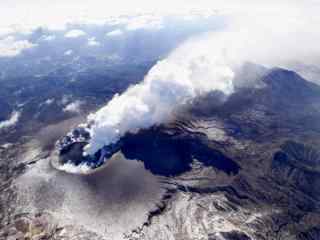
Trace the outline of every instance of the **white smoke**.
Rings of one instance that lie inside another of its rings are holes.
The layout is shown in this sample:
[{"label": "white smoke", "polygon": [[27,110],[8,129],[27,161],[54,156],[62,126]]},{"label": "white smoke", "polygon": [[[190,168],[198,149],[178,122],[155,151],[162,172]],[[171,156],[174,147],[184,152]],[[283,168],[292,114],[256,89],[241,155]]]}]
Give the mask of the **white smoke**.
[{"label": "white smoke", "polygon": [[64,171],[70,173],[79,174],[88,174],[92,170],[90,166],[84,163],[77,166],[74,165],[74,164],[67,162],[67,163],[60,165],[55,166],[61,171]]},{"label": "white smoke", "polygon": [[166,59],[157,63],[151,70],[145,78],[143,82],[130,88],[122,95],[117,95],[104,107],[96,113],[89,116],[89,121],[94,123],[89,130],[92,138],[90,144],[86,150],[89,153],[93,153],[103,146],[115,142],[128,131],[135,131],[142,128],[147,128],[155,124],[161,123],[169,119],[176,107],[183,104],[197,96],[204,94],[212,90],[220,90],[229,95],[233,90],[232,80],[235,74],[222,57],[223,51],[214,53],[208,58],[207,53],[202,51],[190,52],[186,54],[179,54],[187,48],[184,47]]},{"label": "white smoke", "polygon": [[126,133],[135,131],[168,121],[176,109],[180,106],[196,97],[215,90],[222,91],[227,95],[233,92],[233,82],[244,63],[250,62],[270,67],[286,67],[292,65],[292,62],[301,61],[305,63],[314,63],[320,57],[320,49],[317,44],[320,39],[319,34],[306,19],[295,13],[291,15],[281,16],[267,15],[262,17],[252,16],[245,17],[241,16],[233,17],[229,24],[230,26],[222,31],[204,35],[193,39],[184,44],[176,50],[166,59],[158,62],[150,71],[141,83],[131,87],[121,95],[117,95],[104,107],[96,113],[89,116],[91,140],[86,149],[86,153],[93,154],[101,147],[117,141]]}]

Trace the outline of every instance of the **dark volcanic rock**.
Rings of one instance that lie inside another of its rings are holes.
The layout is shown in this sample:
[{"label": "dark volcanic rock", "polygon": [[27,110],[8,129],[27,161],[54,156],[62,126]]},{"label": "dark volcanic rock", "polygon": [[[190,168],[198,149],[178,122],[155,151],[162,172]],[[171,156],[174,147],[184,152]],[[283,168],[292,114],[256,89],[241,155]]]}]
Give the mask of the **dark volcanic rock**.
[{"label": "dark volcanic rock", "polygon": [[320,239],[320,227],[314,227],[310,229],[309,229],[306,231],[299,233],[298,238],[296,239],[301,240],[316,240]]},{"label": "dark volcanic rock", "polygon": [[272,165],[273,173],[275,177],[279,183],[284,184],[289,184],[294,186],[298,189],[309,195],[314,198],[319,199],[320,195],[320,173],[319,152],[312,147],[299,143],[291,141],[286,141],[281,147],[282,151],[279,151],[274,154]]},{"label": "dark volcanic rock", "polygon": [[[155,127],[148,130],[143,130],[136,134],[129,134],[122,139],[123,146],[122,146],[121,150],[127,159],[135,159],[143,161],[146,168],[147,169],[156,174],[170,176],[180,174],[191,169],[190,165],[195,158],[206,166],[211,166],[227,173],[228,174],[236,174],[239,172],[240,166],[231,159],[218,150],[213,149],[207,146],[197,135],[195,137],[190,133],[187,137],[173,129],[169,132],[170,128],[160,127]],[[183,132],[182,125],[179,130]]]}]

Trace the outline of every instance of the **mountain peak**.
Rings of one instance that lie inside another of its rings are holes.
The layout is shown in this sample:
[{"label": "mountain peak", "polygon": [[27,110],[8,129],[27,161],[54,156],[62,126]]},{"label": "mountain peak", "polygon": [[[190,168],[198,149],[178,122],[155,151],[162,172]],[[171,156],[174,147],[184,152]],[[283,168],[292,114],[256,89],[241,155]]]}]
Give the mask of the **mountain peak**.
[{"label": "mountain peak", "polygon": [[304,101],[320,97],[320,87],[317,85],[308,81],[303,78],[298,74],[296,72],[280,68],[274,68],[269,71],[261,80],[267,85],[267,87],[271,92],[273,97],[286,98],[295,101]]}]

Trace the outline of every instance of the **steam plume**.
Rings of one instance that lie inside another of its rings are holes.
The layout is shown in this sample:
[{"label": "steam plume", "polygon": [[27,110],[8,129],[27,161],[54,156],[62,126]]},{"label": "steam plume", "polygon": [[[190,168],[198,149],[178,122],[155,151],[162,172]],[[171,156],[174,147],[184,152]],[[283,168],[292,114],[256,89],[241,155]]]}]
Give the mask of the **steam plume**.
[{"label": "steam plume", "polygon": [[131,87],[121,95],[117,95],[104,107],[96,113],[89,116],[91,140],[85,151],[89,154],[93,154],[101,147],[117,141],[126,133],[149,127],[169,120],[173,112],[180,106],[196,97],[214,90],[219,90],[228,95],[233,92],[233,82],[244,63],[250,62],[270,67],[288,67],[292,62],[299,61],[312,64],[320,55],[320,51],[317,45],[320,36],[301,18],[298,23],[292,18],[287,16],[283,19],[267,18],[255,19],[254,25],[252,19],[236,17],[230,27],[222,31],[204,35],[193,39],[184,44],[176,50],[166,59],[158,62],[150,71],[141,83]]},{"label": "steam plume", "polygon": [[[96,113],[89,116],[89,121],[93,122],[90,132],[92,138],[89,146],[86,152],[93,153],[103,146],[115,142],[128,131],[134,131],[143,128],[147,128],[155,124],[161,123],[169,119],[175,108],[193,98],[212,90],[220,90],[227,94],[233,91],[232,79],[234,76],[232,69],[221,61],[219,56],[215,54],[216,57],[207,58],[203,53],[183,55],[177,52],[166,59],[157,63],[151,70],[145,78],[143,82],[130,88],[122,95],[117,95],[104,107]],[[184,51],[184,48],[180,50]]]}]

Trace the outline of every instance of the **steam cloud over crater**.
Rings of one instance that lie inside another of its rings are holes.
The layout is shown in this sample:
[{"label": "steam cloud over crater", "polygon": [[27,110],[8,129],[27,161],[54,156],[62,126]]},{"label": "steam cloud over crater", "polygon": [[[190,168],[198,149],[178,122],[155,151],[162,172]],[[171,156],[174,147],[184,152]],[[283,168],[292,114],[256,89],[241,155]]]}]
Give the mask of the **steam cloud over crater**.
[{"label": "steam cloud over crater", "polygon": [[88,153],[93,154],[101,147],[115,142],[128,131],[135,131],[142,128],[147,128],[155,124],[161,123],[169,119],[172,113],[177,107],[198,96],[213,90],[219,90],[229,95],[233,90],[232,80],[234,75],[231,67],[226,64],[221,57],[222,52],[215,54],[211,57],[206,56],[203,52],[192,52],[186,55],[180,54],[188,48],[188,44],[175,52],[166,59],[159,62],[152,68],[142,83],[129,88],[124,94],[115,96],[108,104],[96,113],[89,116],[89,122],[93,123],[89,131],[91,135],[91,141],[86,150]]},{"label": "steam cloud over crater", "polygon": [[305,19],[299,19],[299,23],[294,17],[288,16],[276,18],[267,16],[259,18],[252,24],[252,18],[237,16],[232,18],[225,29],[212,33],[208,33],[196,38],[190,39],[166,58],[155,65],[140,84],[131,87],[121,95],[117,95],[103,108],[88,117],[90,127],[88,128],[91,138],[85,149],[87,154],[93,154],[105,145],[117,142],[124,134],[165,122],[170,120],[174,111],[184,104],[197,97],[212,91],[220,91],[227,95],[231,94],[234,90],[234,85],[238,74],[245,63],[249,62],[269,67],[291,67],[293,63],[301,61],[308,64],[314,64],[320,54],[317,45],[319,37]]}]

